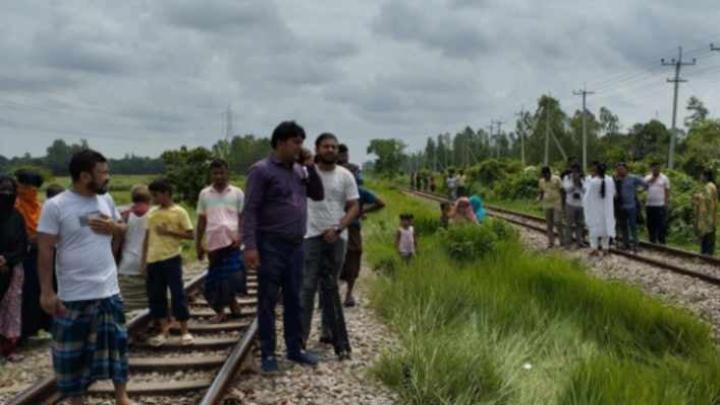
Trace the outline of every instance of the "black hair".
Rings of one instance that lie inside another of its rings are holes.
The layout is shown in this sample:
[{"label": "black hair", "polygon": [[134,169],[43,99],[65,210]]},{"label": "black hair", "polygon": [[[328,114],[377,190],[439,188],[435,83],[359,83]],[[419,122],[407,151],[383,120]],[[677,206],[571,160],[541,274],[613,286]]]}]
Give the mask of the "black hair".
[{"label": "black hair", "polygon": [[171,195],[173,194],[173,187],[169,180],[164,178],[160,178],[155,180],[149,184],[148,188],[151,192],[160,193],[167,193]]},{"label": "black hair", "polygon": [[272,134],[271,141],[271,145],[274,150],[276,148],[278,143],[286,141],[293,138],[299,137],[304,140],[306,139],[305,131],[302,126],[298,125],[295,121],[284,121],[279,124],[274,130]]},{"label": "black hair", "polygon": [[49,199],[65,191],[65,188],[57,184],[51,184],[47,187],[46,192],[46,199]]},{"label": "black hair", "polygon": [[341,153],[348,153],[349,151],[349,150],[346,144],[339,144],[338,147],[338,152]]},{"label": "black hair", "polygon": [[414,219],[414,218],[413,214],[409,213],[403,213],[399,215],[401,221],[402,220],[410,220]]},{"label": "black hair", "polygon": [[337,137],[333,134],[328,132],[327,132],[320,134],[316,139],[315,144],[316,148],[320,147],[320,146],[324,141],[329,139],[333,140],[337,142],[338,141]]},{"label": "black hair", "polygon": [[214,169],[222,169],[222,168],[226,169],[230,168],[226,160],[220,158],[216,158],[211,161],[211,162],[209,166],[211,170]]},{"label": "black hair", "polygon": [[616,168],[620,168],[621,167],[627,169],[627,166],[625,162],[620,162],[616,164]]},{"label": "black hair", "polygon": [[34,171],[25,169],[20,169],[15,172],[15,176],[17,180],[17,183],[25,185],[33,186],[37,188],[41,187],[44,182],[42,175]]},{"label": "black hair", "polygon": [[441,202],[440,204],[440,208],[442,209],[449,208],[451,206],[449,202]]},{"label": "black hair", "polygon": [[92,174],[92,171],[98,163],[106,163],[107,159],[100,153],[91,149],[84,149],[74,154],[71,159],[69,165],[69,171],[73,181],[79,180],[81,173],[86,172]]},{"label": "black hair", "polygon": [[605,164],[597,161],[593,163],[593,164],[596,169],[597,175],[601,178],[602,184],[601,182],[600,194],[601,198],[605,199],[606,193],[606,183],[605,179],[606,171],[607,169]]},{"label": "black hair", "polygon": [[715,174],[713,170],[711,169],[704,169],[702,173],[703,176],[707,182],[712,182],[710,183],[716,184],[715,179]]},{"label": "black hair", "polygon": [[541,173],[543,176],[544,177],[550,176],[551,174],[551,170],[549,166],[543,166],[541,169]]}]

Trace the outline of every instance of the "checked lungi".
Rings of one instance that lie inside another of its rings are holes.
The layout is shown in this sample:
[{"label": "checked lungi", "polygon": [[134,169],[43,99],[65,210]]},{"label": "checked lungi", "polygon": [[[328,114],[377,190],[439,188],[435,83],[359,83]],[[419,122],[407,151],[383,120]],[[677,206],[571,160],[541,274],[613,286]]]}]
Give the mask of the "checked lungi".
[{"label": "checked lungi", "polygon": [[128,379],[128,358],[127,354],[128,338],[123,309],[123,302],[119,294],[105,299],[63,302],[67,310],[66,314],[54,317],[52,329],[53,339],[52,352],[53,364],[59,390],[65,395],[70,397],[83,395],[90,384],[97,380],[111,379],[115,384],[126,384]]},{"label": "checked lungi", "polygon": [[209,266],[204,288],[204,295],[209,305],[216,311],[220,311],[225,307],[231,304],[238,294],[247,294],[246,277],[244,263],[239,249],[230,247],[221,249],[209,253]]}]

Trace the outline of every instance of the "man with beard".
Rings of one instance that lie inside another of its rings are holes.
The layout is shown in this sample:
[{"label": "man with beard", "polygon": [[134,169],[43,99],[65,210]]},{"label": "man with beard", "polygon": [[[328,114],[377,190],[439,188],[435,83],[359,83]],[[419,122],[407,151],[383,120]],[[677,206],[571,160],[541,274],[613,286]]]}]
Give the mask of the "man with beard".
[{"label": "man with beard", "polygon": [[317,365],[318,358],[302,349],[302,307],[300,294],[304,262],[303,239],[306,231],[307,215],[307,199],[319,201],[324,198],[322,184],[309,152],[301,149],[306,135],[304,129],[292,120],[277,125],[271,136],[272,155],[252,165],[247,179],[242,237],[245,246],[244,255],[246,267],[258,270],[258,331],[260,340],[262,371],[266,373],[274,373],[279,370],[275,352],[276,341],[275,326],[275,304],[282,290],[284,334],[288,359],[303,365]]},{"label": "man with beard", "polygon": [[[108,162],[104,156],[94,150],[83,150],[72,156],[69,166],[73,184],[71,189],[47,201],[42,210],[38,227],[39,269],[42,308],[54,317],[52,358],[58,388],[71,404],[81,404],[88,386],[97,380],[110,379],[115,383],[116,404],[130,404],[126,389],[128,377],[127,336],[122,300],[119,293],[116,265],[112,249],[113,238],[122,237],[127,227],[120,222],[121,217],[111,197],[107,194],[109,178]],[[53,290],[53,260],[55,247],[57,251],[56,269],[58,285],[58,294]]]},{"label": "man with beard", "polygon": [[332,133],[322,133],[315,142],[318,170],[323,186],[325,197],[323,201],[308,201],[308,224],[304,246],[306,255],[302,291],[304,315],[303,322],[304,341],[306,345],[310,335],[315,296],[319,286],[323,304],[322,311],[323,323],[328,326],[335,352],[340,360],[350,359],[350,347],[338,286],[338,277],[343,265],[348,237],[347,229],[359,214],[359,195],[356,181],[352,173],[338,164],[338,140]]}]

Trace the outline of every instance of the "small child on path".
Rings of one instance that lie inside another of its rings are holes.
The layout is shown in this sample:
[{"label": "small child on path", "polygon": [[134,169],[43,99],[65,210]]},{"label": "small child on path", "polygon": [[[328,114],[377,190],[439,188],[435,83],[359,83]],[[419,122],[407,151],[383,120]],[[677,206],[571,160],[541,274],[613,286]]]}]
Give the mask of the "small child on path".
[{"label": "small child on path", "polygon": [[417,252],[417,240],[413,225],[412,226],[414,218],[412,214],[405,213],[400,215],[400,226],[397,231],[396,236],[396,247],[404,262],[409,263],[416,254]]},{"label": "small child on path", "polygon": [[194,240],[193,227],[187,211],[173,201],[172,194],[173,190],[171,184],[167,180],[159,179],[149,184],[149,189],[156,206],[148,214],[147,234],[144,242],[142,268],[146,268],[146,284],[151,317],[159,323],[162,332],[149,340],[150,345],[159,346],[165,344],[169,336],[170,322],[168,314],[167,292],[169,288],[171,295],[173,317],[179,322],[181,330],[181,342],[188,345],[193,343],[193,336],[189,333],[187,322],[190,316],[187,299],[183,288],[182,273],[181,240]]}]

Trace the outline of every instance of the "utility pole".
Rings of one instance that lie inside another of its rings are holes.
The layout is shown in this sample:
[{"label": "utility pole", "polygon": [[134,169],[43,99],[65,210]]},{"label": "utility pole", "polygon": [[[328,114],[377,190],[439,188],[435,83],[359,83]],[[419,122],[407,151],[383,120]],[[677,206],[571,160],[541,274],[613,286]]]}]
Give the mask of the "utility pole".
[{"label": "utility pole", "polygon": [[682,47],[678,47],[678,59],[673,58],[669,62],[662,58],[660,63],[664,66],[673,66],[675,69],[675,74],[673,79],[667,79],[667,83],[674,83],[673,109],[672,124],[668,163],[668,168],[673,170],[674,164],[674,156],[677,134],[676,120],[677,116],[677,108],[679,87],[679,83],[688,81],[680,78],[681,67],[685,66],[689,66],[697,64],[695,58],[690,62],[684,62],[682,58]]},{"label": "utility pole", "polygon": [[524,108],[518,113],[515,114],[520,117],[520,125],[518,128],[518,132],[520,137],[521,149],[521,160],[523,168],[526,166],[525,153],[524,142],[525,134],[525,130],[523,126],[524,125],[522,120],[524,120],[525,115]]},{"label": "utility pole", "polygon": [[497,133],[495,138],[495,142],[496,158],[498,158],[499,160],[500,154],[500,149],[499,140],[502,135],[501,129],[504,122],[499,120],[496,120],[492,122],[497,125]]},{"label": "utility pole", "polygon": [[550,113],[548,106],[546,104],[545,109],[545,134],[544,157],[544,166],[549,166],[549,152],[550,130],[550,117],[549,113]]},{"label": "utility pole", "polygon": [[595,93],[587,90],[584,85],[583,90],[573,91],[573,94],[582,96],[582,160],[583,170],[587,170],[587,125],[586,120],[587,116],[586,101],[587,95],[591,95]]},{"label": "utility pole", "polygon": [[[494,125],[494,120],[491,120],[491,122],[488,128],[489,128],[488,139],[488,146],[492,148],[494,145],[494,139],[493,135]],[[492,158],[492,152],[490,152],[489,157],[490,158]]]}]

